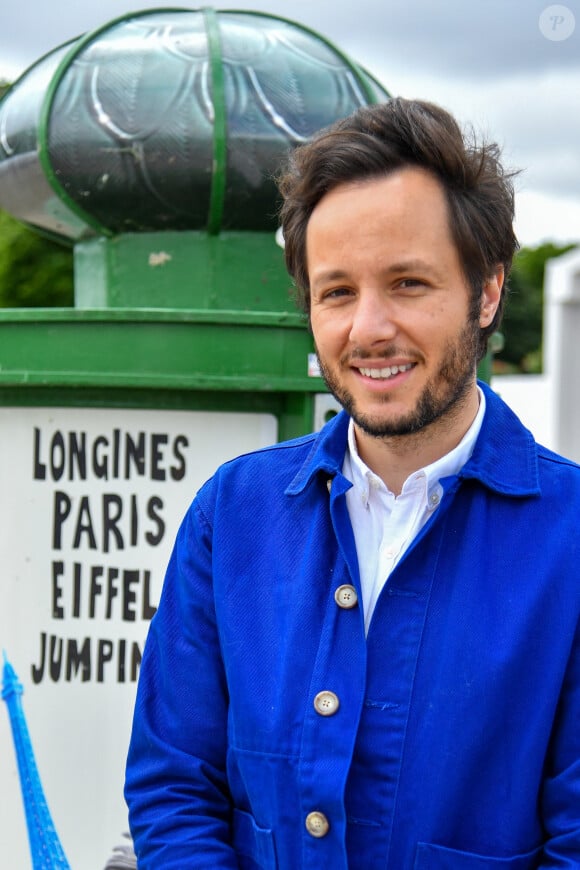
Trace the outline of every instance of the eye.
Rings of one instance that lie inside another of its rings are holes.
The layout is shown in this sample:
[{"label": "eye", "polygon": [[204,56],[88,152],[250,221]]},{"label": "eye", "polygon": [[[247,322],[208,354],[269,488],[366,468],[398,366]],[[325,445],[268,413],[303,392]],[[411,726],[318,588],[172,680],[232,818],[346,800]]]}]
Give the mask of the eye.
[{"label": "eye", "polygon": [[396,288],[408,295],[416,293],[419,294],[427,290],[428,286],[426,281],[423,279],[414,277],[408,277],[397,282]]},{"label": "eye", "polygon": [[339,286],[341,287],[333,287],[322,291],[318,294],[319,302],[327,302],[331,303],[336,301],[340,301],[344,299],[348,299],[353,293],[351,288]]},{"label": "eye", "polygon": [[340,287],[336,288],[333,288],[324,295],[331,298],[339,298],[343,296],[351,294],[352,291],[345,287]]}]

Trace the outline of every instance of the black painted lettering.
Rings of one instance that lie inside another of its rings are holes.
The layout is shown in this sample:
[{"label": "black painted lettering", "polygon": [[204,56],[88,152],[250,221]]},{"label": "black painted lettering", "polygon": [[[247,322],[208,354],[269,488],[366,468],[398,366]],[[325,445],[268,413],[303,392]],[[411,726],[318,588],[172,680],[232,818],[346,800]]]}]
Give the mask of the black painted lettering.
[{"label": "black painted lettering", "polygon": [[113,468],[112,473],[113,479],[119,479],[119,468],[120,446],[120,439],[121,433],[119,429],[113,429]]},{"label": "black painted lettering", "polygon": [[100,479],[108,480],[108,458],[107,449],[109,445],[109,442],[107,438],[103,436],[98,436],[93,443],[92,456],[92,466],[95,476]]},{"label": "black painted lettering", "polygon": [[165,434],[155,433],[151,435],[151,469],[150,471],[152,480],[163,481],[167,478],[164,466],[164,452],[162,448],[168,443],[168,436]]},{"label": "black painted lettering", "polygon": [[64,473],[66,464],[66,453],[64,439],[61,432],[57,430],[54,434],[51,440],[50,451],[50,462],[52,479],[56,481],[60,480]]},{"label": "black painted lettering", "polygon": [[98,581],[103,575],[103,566],[91,566],[90,595],[89,618],[95,618],[96,606],[96,599],[102,595],[102,584]]},{"label": "black painted lettering", "polygon": [[82,670],[81,678],[82,682],[88,682],[91,677],[91,653],[90,638],[86,636],[80,649],[75,639],[69,639],[67,646],[66,680],[70,682],[74,676],[75,678],[81,668]]},{"label": "black painted lettering", "polygon": [[38,665],[33,665],[31,669],[31,674],[33,683],[38,684],[43,680],[46,661],[46,657],[47,635],[43,631],[40,636],[40,660]]},{"label": "black painted lettering", "polygon": [[102,639],[98,641],[97,666],[97,682],[104,682],[104,677],[105,665],[111,661],[113,656],[113,645],[112,641]]},{"label": "black painted lettering", "polygon": [[142,608],[142,620],[151,620],[155,613],[157,608],[150,603],[150,589],[151,573],[148,569],[143,572],[143,585]]},{"label": "black painted lettering", "polygon": [[146,453],[145,432],[140,432],[136,442],[127,432],[125,440],[125,479],[131,479],[131,468],[133,465],[138,476],[144,476],[146,467]]},{"label": "black painted lettering", "polygon": [[138,542],[138,531],[139,527],[138,518],[137,495],[133,494],[131,496],[131,508],[130,531],[130,546],[136,546]]},{"label": "black painted lettering", "polygon": [[38,427],[34,427],[34,438],[33,461],[33,477],[37,480],[46,480],[46,465],[40,461],[41,447],[41,431]]},{"label": "black painted lettering", "polygon": [[82,563],[75,562],[73,568],[74,579],[73,582],[73,618],[80,618],[81,604],[81,591],[82,587],[81,583],[82,575]]},{"label": "black painted lettering", "polygon": [[61,638],[51,635],[50,640],[50,648],[49,669],[50,677],[54,682],[58,682],[60,678],[62,669],[62,660],[63,642]]},{"label": "black painted lettering", "polygon": [[118,642],[117,680],[120,684],[125,682],[125,670],[126,648],[126,641],[122,639]]},{"label": "black painted lettering", "polygon": [[69,682],[80,679],[84,683],[94,680],[102,684],[107,676],[120,683],[137,681],[142,657],[140,645],[136,641],[101,639],[96,639],[88,636],[80,641],[74,638],[63,638],[42,632],[40,636],[40,646],[38,663],[31,666],[32,681],[37,685],[48,677],[55,683],[63,679]]},{"label": "black painted lettering", "polygon": [[139,583],[139,571],[135,570],[123,570],[123,601],[122,620],[136,622],[136,611],[135,607],[136,599],[136,595],[132,587]]},{"label": "black painted lettering", "polygon": [[90,549],[97,549],[97,544],[95,535],[93,529],[93,524],[90,510],[89,497],[84,495],[80,501],[75,533],[73,544],[73,549],[79,549],[81,542],[81,534],[86,533],[88,537],[88,545]]},{"label": "black painted lettering", "polygon": [[86,480],[87,474],[86,432],[78,433],[74,432],[69,432],[69,480],[75,480],[75,475],[81,480]]},{"label": "black painted lettering", "polygon": [[158,496],[153,496],[148,500],[147,507],[147,516],[153,521],[156,531],[149,531],[145,534],[145,538],[148,544],[152,546],[156,546],[162,541],[165,531],[165,524],[160,513],[163,508],[163,501]]},{"label": "black painted lettering", "polygon": [[112,607],[113,601],[119,594],[118,582],[119,571],[115,568],[109,567],[107,571],[107,604],[105,618],[107,619],[111,619],[112,613]]},{"label": "black painted lettering", "polygon": [[122,533],[118,526],[118,524],[123,512],[123,504],[121,496],[114,494],[104,494],[102,502],[103,510],[103,514],[102,518],[103,524],[103,552],[108,553],[110,550],[110,537],[113,537],[119,550],[124,549],[124,542]]},{"label": "black painted lettering", "polygon": [[64,619],[64,609],[61,605],[60,602],[62,595],[62,589],[59,583],[59,578],[64,574],[64,562],[60,561],[52,562],[52,617],[55,619]]},{"label": "black painted lettering", "polygon": [[142,658],[142,654],[139,645],[134,641],[132,645],[131,668],[131,681],[136,682],[138,678],[139,670]]},{"label": "black painted lettering", "polygon": [[187,437],[183,435],[178,435],[175,439],[173,446],[173,454],[178,463],[170,467],[170,472],[172,479],[178,481],[184,478],[186,471],[186,458],[181,448],[187,448],[189,445],[189,441]]},{"label": "black painted lettering", "polygon": [[70,513],[72,505],[71,499],[66,493],[59,491],[55,491],[54,496],[53,523],[53,540],[52,544],[53,548],[57,550],[61,549],[62,543],[62,528]]}]

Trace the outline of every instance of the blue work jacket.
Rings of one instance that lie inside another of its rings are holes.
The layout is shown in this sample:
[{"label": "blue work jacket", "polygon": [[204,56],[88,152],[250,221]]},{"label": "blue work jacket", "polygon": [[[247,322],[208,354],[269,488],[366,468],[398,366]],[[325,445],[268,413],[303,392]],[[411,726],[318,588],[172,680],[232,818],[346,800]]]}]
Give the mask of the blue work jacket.
[{"label": "blue work jacket", "polygon": [[442,502],[394,570],[381,593],[365,638],[356,550],[345,499],[350,483],[341,475],[349,418],[342,412],[318,433],[252,453],[225,464],[197,495],[179,531],[157,613],[153,618],[143,657],[126,778],[126,793],[140,870],[240,869],[245,870],[483,870],[580,867],[580,468],[538,445],[509,408],[485,385],[487,410],[473,454],[457,476],[442,479]]}]

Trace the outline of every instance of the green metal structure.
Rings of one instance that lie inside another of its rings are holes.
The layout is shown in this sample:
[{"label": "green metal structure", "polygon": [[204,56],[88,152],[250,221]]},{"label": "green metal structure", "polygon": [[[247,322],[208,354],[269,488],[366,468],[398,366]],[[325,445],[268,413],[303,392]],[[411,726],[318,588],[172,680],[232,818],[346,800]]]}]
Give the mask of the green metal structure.
[{"label": "green metal structure", "polygon": [[320,377],[308,376],[308,358],[314,348],[302,317],[296,312],[280,246],[276,242],[276,189],[273,177],[287,150],[360,105],[387,99],[389,95],[372,77],[321,36],[293,22],[263,14],[205,9],[149,10],[124,17],[59,48],[39,60],[18,80],[0,104],[0,206],[31,227],[75,246],[75,309],[0,310],[0,403],[6,405],[137,407],[271,412],[278,418],[280,440],[312,429],[314,393],[326,391]]},{"label": "green metal structure", "polygon": [[[297,313],[277,234],[277,192],[274,177],[287,151],[363,104],[388,99],[387,92],[329,41],[296,23],[265,14],[194,9],[153,9],[125,16],[50,52],[25,72],[0,101],[0,206],[29,227],[73,247],[75,275],[74,308],[0,309],[0,408],[4,423],[4,619],[0,621],[2,639],[33,681],[32,703],[46,716],[38,750],[49,781],[60,753],[79,758],[90,784],[90,830],[83,827],[87,794],[74,793],[78,767],[54,793],[54,813],[75,868],[96,867],[98,850],[123,832],[125,809],[122,802],[123,734],[128,733],[138,664],[152,610],[148,597],[159,593],[178,508],[213,470],[212,449],[226,456],[312,430],[316,394],[327,392],[311,363],[312,341],[302,316]],[[162,465],[170,442],[190,445],[181,456],[183,480],[138,459],[130,470],[95,471],[95,449],[107,451],[120,431]],[[84,606],[104,585],[105,573],[112,593],[149,602],[140,612],[59,606],[72,595]],[[13,810],[11,768],[3,758],[1,832],[13,859],[18,854],[18,814]],[[54,446],[63,463],[54,474],[37,459],[40,443]],[[64,463],[65,444],[89,457],[87,468]],[[54,534],[70,513],[71,533],[66,540]],[[35,794],[25,793],[25,807],[34,811]],[[95,743],[83,748],[84,735],[91,733]]]}]

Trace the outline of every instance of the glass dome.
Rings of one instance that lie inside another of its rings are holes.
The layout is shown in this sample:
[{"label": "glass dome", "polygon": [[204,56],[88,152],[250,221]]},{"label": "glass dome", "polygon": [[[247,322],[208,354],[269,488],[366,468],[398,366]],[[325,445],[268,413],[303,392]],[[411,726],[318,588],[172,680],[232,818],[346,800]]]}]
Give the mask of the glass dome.
[{"label": "glass dome", "polygon": [[388,99],[388,94],[370,75],[319,34],[291,21],[260,12],[185,10],[150,10],[124,17],[51,52],[23,74],[0,103],[0,206],[24,222],[73,242],[91,236],[170,230],[269,230],[275,228],[277,203],[273,176],[288,149],[308,139],[316,131],[363,105]]}]

